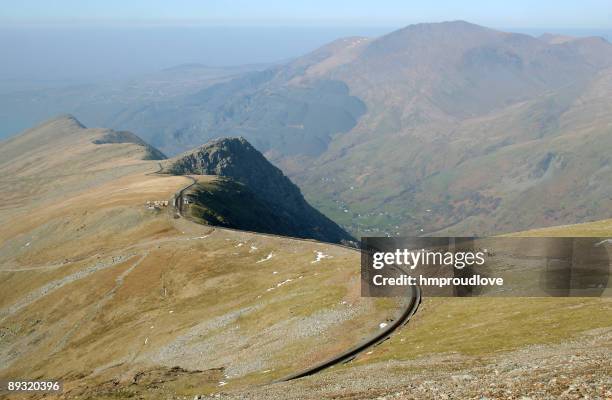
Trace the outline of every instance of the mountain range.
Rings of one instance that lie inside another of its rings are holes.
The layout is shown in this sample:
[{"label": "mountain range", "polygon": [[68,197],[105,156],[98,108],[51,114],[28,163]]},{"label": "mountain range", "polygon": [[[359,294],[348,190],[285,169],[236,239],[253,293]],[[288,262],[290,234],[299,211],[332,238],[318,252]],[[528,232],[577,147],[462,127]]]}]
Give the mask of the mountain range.
[{"label": "mountain range", "polygon": [[142,133],[150,142],[171,154],[190,148],[217,136],[242,135],[298,183],[311,203],[357,235],[430,233],[487,234],[605,218],[612,204],[610,165],[612,110],[612,45],[602,38],[574,38],[551,35],[538,37],[498,31],[461,21],[413,25],[378,38],[345,37],[291,62],[215,84],[193,94],[121,112],[111,124]]},{"label": "mountain range", "polygon": [[242,136],[291,178],[315,207],[350,231],[352,235],[492,234],[607,218],[612,204],[611,156],[612,134],[612,45],[602,38],[543,35],[539,37],[499,31],[461,21],[411,25],[378,38],[352,37],[340,39],[297,59],[271,67],[214,72],[215,79],[197,79],[199,69],[191,69],[171,95],[145,90],[130,101],[129,90],[115,91],[105,101],[111,108],[79,100],[79,107],[113,129],[133,132],[171,157],[222,136]]}]

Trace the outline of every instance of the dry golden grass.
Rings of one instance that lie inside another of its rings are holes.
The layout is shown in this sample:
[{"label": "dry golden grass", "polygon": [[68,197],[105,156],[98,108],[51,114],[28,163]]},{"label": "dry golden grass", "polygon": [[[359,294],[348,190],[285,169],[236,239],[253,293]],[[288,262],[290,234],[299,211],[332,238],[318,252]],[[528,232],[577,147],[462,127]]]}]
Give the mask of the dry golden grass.
[{"label": "dry golden grass", "polygon": [[[174,218],[169,209],[149,210],[144,206],[147,200],[165,200],[190,182],[187,178],[147,174],[157,169],[157,162],[138,160],[134,145],[93,145],[89,142],[101,133],[76,127],[69,120],[42,127],[45,132],[29,132],[30,142],[10,145],[22,151],[28,163],[19,158],[1,165],[7,172],[0,184],[0,193],[14,199],[0,210],[0,220],[6,228],[0,232],[0,376],[26,378],[56,377],[66,379],[66,391],[71,395],[82,393],[96,398],[148,392],[146,384],[129,386],[136,376],[167,380],[172,392],[187,395],[217,390],[220,381],[228,381],[228,387],[267,382],[322,360],[378,331],[380,321],[394,317],[400,306],[394,299],[372,300],[359,297],[359,253],[327,244],[217,229]],[[46,152],[41,139],[51,128],[66,130]],[[331,256],[314,264],[317,250]],[[29,165],[38,159],[46,168]],[[106,384],[116,380],[118,387]],[[170,370],[177,365],[185,370]]]},{"label": "dry golden grass", "polygon": [[[359,363],[366,363],[392,359],[410,359],[444,353],[456,353],[472,356],[483,356],[517,349],[528,345],[559,343],[579,337],[584,332],[599,328],[606,328],[612,326],[612,297],[602,298],[435,298],[425,299],[418,313],[413,319],[408,329],[393,337],[378,348],[370,355],[359,357]],[[534,237],[612,237],[612,219],[588,223],[546,228],[515,233],[507,236]]]},{"label": "dry golden grass", "polygon": [[[35,146],[23,156],[29,162],[0,163],[5,174],[0,181],[0,194],[9,200],[0,209],[0,350],[0,377],[65,379],[68,396],[82,395],[92,398],[183,396],[219,391],[220,382],[227,382],[223,390],[268,382],[320,361],[347,348],[378,331],[378,323],[395,316],[399,308],[395,299],[363,299],[359,291],[359,253],[327,244],[198,226],[183,219],[174,219],[168,210],[146,210],[145,201],[169,199],[176,191],[190,182],[187,178],[146,175],[158,168],[156,162],[138,160],[139,151],[131,145],[90,145],[90,140],[101,132],[86,131],[86,141],[72,131],[73,142],[60,135],[51,148],[61,152],[61,162],[46,159],[55,155]],[[607,299],[446,299],[427,299],[409,326],[353,363],[360,364],[454,352],[477,357],[540,343],[562,342],[591,329],[609,326],[612,319],[612,303]],[[609,235],[610,221],[528,232],[535,235]],[[318,250],[332,257],[313,264]],[[37,160],[47,166],[41,169],[30,164]],[[151,383],[156,380],[165,381],[163,387]]]},{"label": "dry golden grass", "polygon": [[603,220],[586,223],[571,225],[556,226],[547,228],[537,229],[506,235],[507,236],[538,237],[612,237],[612,219]]}]

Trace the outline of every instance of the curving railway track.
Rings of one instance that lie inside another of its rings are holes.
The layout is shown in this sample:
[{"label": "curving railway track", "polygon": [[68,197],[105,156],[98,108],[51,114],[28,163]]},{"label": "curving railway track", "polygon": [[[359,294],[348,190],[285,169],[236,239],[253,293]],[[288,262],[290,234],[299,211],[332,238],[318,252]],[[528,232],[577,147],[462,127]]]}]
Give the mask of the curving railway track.
[{"label": "curving railway track", "polygon": [[[400,329],[409,322],[412,316],[416,313],[421,302],[421,289],[417,286],[411,286],[407,304],[398,318],[382,330],[372,337],[367,339],[353,347],[329,359],[280,379],[279,382],[293,380],[314,374],[339,364],[348,362],[364,351],[385,341],[396,331]],[[193,176],[183,175],[192,182],[175,193],[172,203],[175,216],[187,220],[183,214],[184,197],[187,190],[198,182]],[[354,251],[359,251],[356,248],[339,244],[329,243],[331,245],[340,247]],[[262,236],[277,237],[286,237],[278,235],[256,232],[251,232]],[[222,227],[215,227],[215,229],[244,232],[248,231]],[[300,238],[290,238],[299,241],[313,242],[315,240]],[[156,173],[161,172],[161,163],[160,168]]]}]

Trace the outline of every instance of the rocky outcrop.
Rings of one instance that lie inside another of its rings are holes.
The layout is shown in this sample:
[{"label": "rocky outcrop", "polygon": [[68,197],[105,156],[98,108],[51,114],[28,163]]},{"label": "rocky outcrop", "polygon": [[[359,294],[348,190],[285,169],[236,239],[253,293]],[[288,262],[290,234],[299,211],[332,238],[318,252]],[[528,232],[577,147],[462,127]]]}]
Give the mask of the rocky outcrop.
[{"label": "rocky outcrop", "polygon": [[307,203],[298,187],[277,168],[272,164],[243,137],[217,139],[193,150],[176,157],[164,168],[165,172],[177,175],[189,174],[214,175],[230,178],[248,187],[258,200],[267,204],[274,211],[275,215],[283,225],[290,223],[294,228],[292,234],[298,237],[312,238],[323,241],[334,242],[350,241],[354,239],[341,228]]}]

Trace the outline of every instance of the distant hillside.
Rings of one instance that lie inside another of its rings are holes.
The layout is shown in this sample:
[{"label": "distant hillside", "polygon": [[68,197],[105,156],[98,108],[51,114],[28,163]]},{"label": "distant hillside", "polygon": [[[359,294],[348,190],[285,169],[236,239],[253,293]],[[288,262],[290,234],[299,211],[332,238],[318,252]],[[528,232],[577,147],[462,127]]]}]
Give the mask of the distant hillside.
[{"label": "distant hillside", "polygon": [[411,25],[378,38],[353,37],[340,39],[288,63],[224,78],[199,86],[185,83],[186,90],[168,94],[146,91],[146,98],[121,107],[114,100],[109,125],[139,134],[142,138],[171,156],[221,136],[243,136],[297,184],[309,203],[356,235],[495,234],[607,218],[612,207],[612,156],[612,45],[602,38],[547,35],[538,38],[522,34],[504,32],[461,21]]},{"label": "distant hillside", "polygon": [[164,154],[144,141],[136,135],[127,131],[111,131],[106,132],[100,139],[94,139],[93,144],[130,143],[138,145],[144,148],[145,152],[143,159],[148,160],[162,160],[167,158]]},{"label": "distant hillside", "polygon": [[89,126],[101,126],[136,132],[150,143],[152,138],[148,133],[144,124],[136,125],[137,131],[117,123],[127,116],[131,116],[137,110],[161,99],[167,100],[198,92],[211,85],[235,78],[246,73],[266,69],[268,65],[249,65],[225,67],[212,67],[196,64],[188,64],[173,67],[128,79],[111,80],[96,84],[76,83],[69,82],[52,84],[48,86],[40,82],[30,82],[27,86],[16,82],[13,89],[9,88],[13,82],[3,81],[4,90],[0,92],[0,141],[30,127],[39,121],[49,119],[58,114],[67,113],[77,115],[82,122]]},{"label": "distant hillside", "polygon": [[559,226],[555,226],[508,234],[506,236],[537,237],[612,237],[612,219],[606,219],[587,223]]},{"label": "distant hillside", "polygon": [[[164,168],[164,172],[179,175],[189,174],[212,175],[229,178],[234,181],[222,180],[207,188],[200,187],[193,196],[203,201],[212,218],[206,219],[210,222],[232,227],[314,239],[331,242],[349,241],[354,239],[334,223],[312,207],[305,201],[298,187],[243,138],[225,138],[212,141],[196,149],[174,158]],[[237,209],[231,210],[230,203]]]},{"label": "distant hillside", "polygon": [[[63,146],[78,146],[81,142],[96,145],[103,145],[112,144],[119,145],[123,144],[126,146],[113,146],[114,151],[107,152],[110,157],[120,149],[139,154],[135,157],[145,160],[159,160],[166,159],[165,155],[133,133],[124,131],[117,131],[101,128],[87,128],[72,115],[62,115],[44,122],[37,126],[7,140],[0,142],[0,167],[6,162],[13,160],[21,163],[24,155],[32,155],[38,152],[45,152],[52,155],[54,150]],[[68,155],[58,153],[55,162],[59,162]]]},{"label": "distant hillside", "polygon": [[165,100],[122,114],[121,126],[146,133],[153,143],[171,152],[192,147],[219,135],[242,135],[282,169],[300,186],[311,203],[357,235],[385,235],[434,233],[479,234],[498,233],[605,218],[612,205],[611,157],[612,91],[612,45],[600,37],[576,38],[547,35],[538,38],[522,34],[502,32],[461,21],[412,25],[378,38],[343,38],[286,64],[213,85],[188,96]]}]

